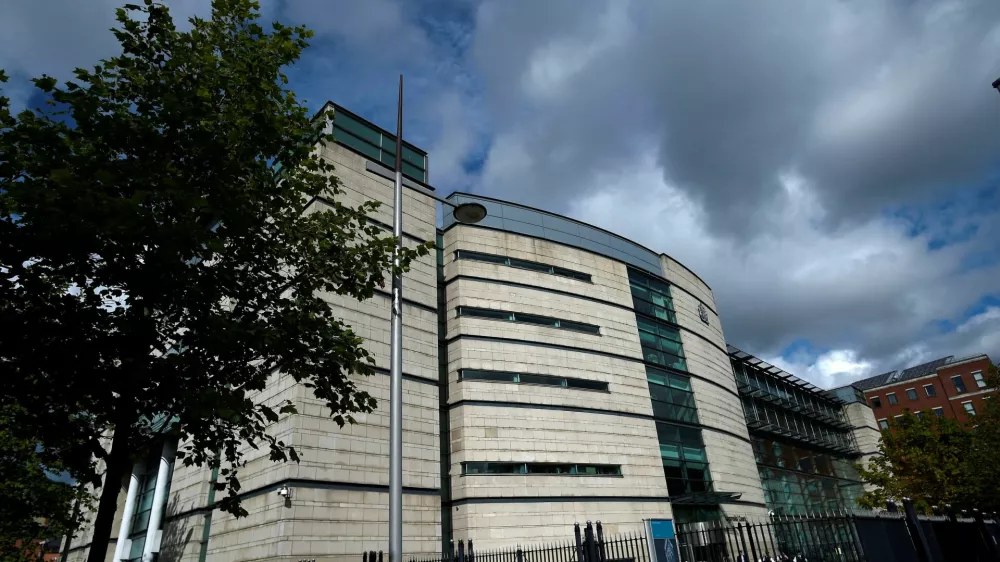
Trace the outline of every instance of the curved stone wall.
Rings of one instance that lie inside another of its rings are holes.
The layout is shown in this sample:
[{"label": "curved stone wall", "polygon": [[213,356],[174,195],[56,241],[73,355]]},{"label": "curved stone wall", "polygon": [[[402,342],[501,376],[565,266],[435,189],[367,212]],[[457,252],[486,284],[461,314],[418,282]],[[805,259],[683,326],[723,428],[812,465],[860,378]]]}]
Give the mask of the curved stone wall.
[{"label": "curved stone wall", "polygon": [[[617,530],[640,530],[643,517],[673,518],[660,449],[654,416],[646,370],[649,363],[641,346],[628,271],[630,267],[669,282],[674,324],[679,330],[686,370],[676,371],[689,376],[699,423],[680,425],[700,429],[715,491],[740,494],[739,499],[714,497],[724,513],[763,513],[764,498],[712,291],[698,276],[669,257],[592,226],[516,204],[464,194],[452,194],[450,201],[484,203],[490,215],[476,226],[456,224],[446,215],[442,244],[446,355],[446,404],[450,429],[447,478],[450,482],[453,539],[472,539],[483,549],[530,537],[569,537],[573,520],[610,519]],[[463,463],[551,462],[621,465],[621,475],[613,478],[541,474],[463,474]],[[607,392],[462,378],[462,370],[495,371],[569,377],[607,383]],[[599,325],[600,336],[515,321],[521,313]],[[589,281],[512,266],[518,259],[590,275]],[[459,306],[513,313],[512,320],[460,316]]]}]

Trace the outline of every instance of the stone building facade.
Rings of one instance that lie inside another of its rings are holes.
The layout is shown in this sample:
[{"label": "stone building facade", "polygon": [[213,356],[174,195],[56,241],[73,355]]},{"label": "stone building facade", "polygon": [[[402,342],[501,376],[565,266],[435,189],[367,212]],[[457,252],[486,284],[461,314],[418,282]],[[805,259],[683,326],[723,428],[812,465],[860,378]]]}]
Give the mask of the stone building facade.
[{"label": "stone building facade", "polygon": [[[487,218],[477,225],[457,224],[447,212],[439,229],[435,201],[426,195],[429,167],[426,152],[404,145],[404,244],[436,243],[437,252],[420,259],[404,277],[403,322],[404,553],[416,556],[440,551],[443,540],[473,539],[479,549],[569,538],[573,522],[601,519],[606,533],[642,530],[644,518],[700,521],[730,516],[765,514],[769,507],[738,383],[712,290],[698,275],[668,256],[591,225],[514,203],[459,192],[448,197],[453,203],[476,202],[488,208]],[[365,341],[380,374],[357,382],[378,400],[377,410],[340,429],[306,388],[277,372],[259,400],[275,404],[292,399],[299,412],[272,425],[272,434],[297,448],[301,463],[271,464],[264,451],[246,450],[250,461],[241,474],[243,505],[250,514],[241,520],[216,510],[212,471],[173,463],[173,443],[154,448],[123,483],[108,560],[191,562],[278,560],[355,561],[363,551],[384,549],[388,535],[388,391],[390,295],[383,291],[363,302],[323,295]],[[393,135],[343,108],[329,103],[323,111],[333,111],[335,143],[316,147],[322,157],[334,164],[344,191],[338,199],[353,206],[374,198],[384,204],[370,219],[391,229]],[[71,562],[85,560],[90,542],[88,527],[69,548]],[[314,212],[331,202],[320,197],[309,202],[305,212]]]}]

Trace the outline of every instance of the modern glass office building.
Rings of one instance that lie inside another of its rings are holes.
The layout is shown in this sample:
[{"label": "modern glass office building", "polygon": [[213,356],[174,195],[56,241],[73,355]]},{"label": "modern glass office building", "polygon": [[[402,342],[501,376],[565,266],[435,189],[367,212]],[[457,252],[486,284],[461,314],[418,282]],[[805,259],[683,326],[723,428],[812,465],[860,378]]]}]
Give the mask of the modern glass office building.
[{"label": "modern glass office building", "polygon": [[865,492],[854,467],[862,455],[857,445],[854,428],[848,420],[845,407],[848,403],[836,394],[819,388],[730,345],[729,352],[754,450],[768,508],[776,513],[795,515],[838,511],[853,507],[855,500]]},{"label": "modern glass office building", "polygon": [[[727,346],[712,290],[698,275],[669,256],[592,225],[513,202],[464,193],[451,194],[452,203],[478,202],[489,214],[479,225],[458,224],[424,193],[431,178],[427,153],[408,143],[403,147],[404,243],[410,246],[436,240],[437,252],[416,261],[403,278],[404,548],[406,555],[439,552],[443,540],[473,539],[479,549],[570,538],[574,521],[601,520],[605,533],[642,530],[644,518],[671,519],[684,522],[763,514],[769,509],[797,513],[849,502],[859,489],[849,463],[857,448],[836,399]],[[274,433],[297,447],[301,463],[275,464],[253,451],[241,473],[247,517],[238,520],[217,510],[209,470],[182,466],[161,470],[169,486],[152,481],[152,466],[172,462],[171,450],[134,468],[134,485],[124,481],[115,529],[124,529],[119,560],[150,550],[166,561],[356,560],[362,551],[384,549],[388,533],[388,441],[389,293],[379,292],[361,304],[332,294],[322,296],[364,340],[380,374],[357,382],[380,402],[377,410],[340,429],[310,392],[278,372],[259,399],[272,401],[291,400],[299,411],[274,424]],[[335,198],[352,206],[373,199],[383,203],[370,220],[390,227],[395,138],[385,130],[332,103],[334,142],[316,147],[321,157],[334,164],[344,191]],[[75,562],[86,558],[87,534],[75,541],[69,557]],[[322,209],[330,200],[310,200],[306,212]],[[131,487],[138,501],[125,505]]]}]

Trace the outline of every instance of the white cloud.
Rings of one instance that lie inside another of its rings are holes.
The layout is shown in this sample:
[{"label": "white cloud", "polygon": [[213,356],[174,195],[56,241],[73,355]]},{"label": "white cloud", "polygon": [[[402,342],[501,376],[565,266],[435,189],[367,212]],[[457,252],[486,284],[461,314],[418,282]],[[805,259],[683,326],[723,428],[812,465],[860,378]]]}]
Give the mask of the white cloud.
[{"label": "white cloud", "polygon": [[851,380],[857,380],[877,373],[873,372],[873,366],[871,362],[859,359],[857,353],[849,349],[840,349],[825,352],[814,358],[807,358],[800,362],[794,358],[788,359],[781,357],[776,357],[764,360],[784,370],[810,382],[822,388],[831,388],[842,385]]}]

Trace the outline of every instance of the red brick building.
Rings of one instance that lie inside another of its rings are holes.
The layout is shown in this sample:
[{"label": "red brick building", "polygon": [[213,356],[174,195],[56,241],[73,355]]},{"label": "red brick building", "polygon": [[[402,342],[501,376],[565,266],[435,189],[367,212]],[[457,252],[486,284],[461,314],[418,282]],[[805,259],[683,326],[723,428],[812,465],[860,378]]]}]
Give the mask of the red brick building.
[{"label": "red brick building", "polygon": [[901,416],[907,410],[920,415],[937,415],[964,421],[982,410],[984,400],[996,395],[996,389],[987,389],[986,379],[991,361],[986,354],[962,358],[946,357],[905,369],[882,374],[855,382],[853,386],[863,391],[881,429],[886,430],[890,421]]}]

